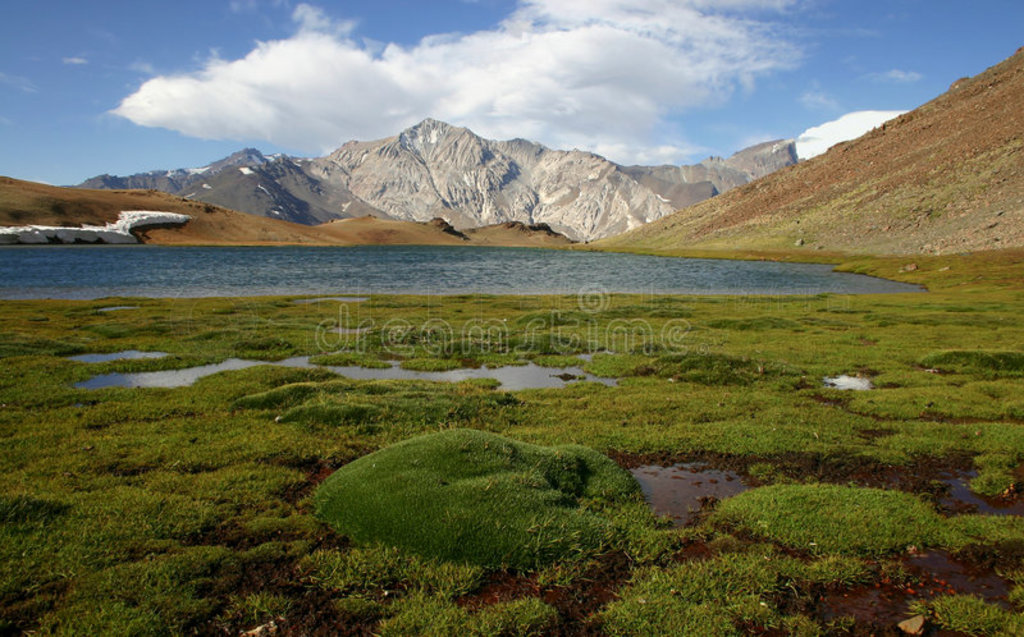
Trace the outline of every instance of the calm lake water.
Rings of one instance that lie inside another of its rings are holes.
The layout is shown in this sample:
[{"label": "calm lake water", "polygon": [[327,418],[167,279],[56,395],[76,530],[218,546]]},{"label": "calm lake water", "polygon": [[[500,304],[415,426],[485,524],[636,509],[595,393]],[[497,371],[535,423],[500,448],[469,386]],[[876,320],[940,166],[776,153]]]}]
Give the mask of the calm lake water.
[{"label": "calm lake water", "polygon": [[762,294],[889,293],[920,291],[920,287],[859,275],[832,272],[830,265],[668,258],[637,255],[513,248],[372,246],[360,247],[188,247],[136,246],[22,246],[0,248],[0,299],[58,298],[63,299],[93,299],[113,296],[178,297],[266,295],[403,293],[420,294],[568,294],[612,292],[663,294]]}]

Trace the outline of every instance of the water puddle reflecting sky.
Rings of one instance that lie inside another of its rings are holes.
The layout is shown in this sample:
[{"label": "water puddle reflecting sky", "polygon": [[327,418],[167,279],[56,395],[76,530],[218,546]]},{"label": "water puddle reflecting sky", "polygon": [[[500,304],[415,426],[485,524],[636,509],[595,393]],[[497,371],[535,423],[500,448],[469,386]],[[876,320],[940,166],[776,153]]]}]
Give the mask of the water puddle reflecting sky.
[{"label": "water puddle reflecting sky", "polygon": [[855,376],[843,375],[833,377],[827,377],[823,379],[824,386],[840,390],[865,391],[875,389],[869,378]]},{"label": "water puddle reflecting sky", "polygon": [[290,358],[274,362],[257,361],[232,358],[219,363],[178,370],[169,370],[148,372],[103,374],[76,384],[75,388],[96,389],[111,387],[151,387],[171,388],[191,385],[200,378],[224,371],[238,370],[261,365],[268,365],[297,368],[318,368],[325,369],[355,380],[420,380],[442,382],[458,382],[471,379],[496,379],[503,390],[511,391],[524,389],[559,388],[579,380],[586,380],[614,386],[616,379],[601,378],[588,373],[579,367],[554,368],[542,367],[532,363],[519,366],[469,368],[432,372],[408,370],[400,367],[399,361],[391,361],[391,367],[380,369],[351,366],[329,366],[310,363],[308,356]]}]

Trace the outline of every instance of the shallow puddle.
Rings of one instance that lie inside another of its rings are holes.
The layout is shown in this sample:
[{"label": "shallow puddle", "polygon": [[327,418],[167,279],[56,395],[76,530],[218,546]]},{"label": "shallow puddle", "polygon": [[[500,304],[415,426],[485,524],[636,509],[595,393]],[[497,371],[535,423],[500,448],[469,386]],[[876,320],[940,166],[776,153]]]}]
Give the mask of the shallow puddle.
[{"label": "shallow puddle", "polygon": [[168,370],[148,372],[103,374],[75,384],[75,388],[86,389],[98,389],[110,387],[125,387],[134,388],[143,387],[152,388],[156,387],[167,388],[179,387],[191,385],[200,378],[224,371],[237,370],[258,365],[267,364],[276,365],[281,363],[268,363],[232,358],[219,363],[178,370]]},{"label": "shallow puddle", "polygon": [[713,469],[702,463],[684,463],[666,467],[654,465],[642,466],[629,470],[640,484],[645,498],[656,514],[670,516],[677,526],[682,526],[694,520],[703,507],[707,503],[736,495],[748,489],[738,474],[728,471]]},{"label": "shallow puddle", "polygon": [[930,597],[942,594],[956,593],[973,595],[1005,607],[1008,603],[1009,586],[1007,581],[990,571],[956,560],[948,553],[941,551],[929,551],[906,559],[907,568],[918,577],[918,587],[914,591],[919,597],[924,596]]},{"label": "shallow puddle", "polygon": [[233,358],[220,363],[178,370],[131,373],[116,373],[101,375],[76,384],[75,388],[96,389],[108,387],[154,387],[171,388],[191,385],[200,378],[223,371],[237,370],[260,365],[269,365],[298,368],[323,368],[352,379],[361,380],[421,380],[443,382],[456,382],[472,379],[496,379],[503,390],[511,391],[525,389],[560,388],[577,380],[587,380],[611,386],[617,384],[615,379],[601,378],[588,373],[578,367],[560,368],[546,368],[531,364],[516,366],[471,368],[437,372],[427,372],[402,369],[398,361],[392,361],[389,368],[378,369],[355,366],[322,366],[311,364],[305,355],[274,362],[255,361]]},{"label": "shallow puddle", "polygon": [[68,357],[69,360],[86,363],[100,363],[119,360],[159,359],[169,356],[164,352],[147,352],[135,350],[127,350],[119,352],[107,354],[86,354]]},{"label": "shallow puddle", "polygon": [[1012,515],[1024,516],[1024,500],[1018,498],[1011,500],[984,497],[972,492],[969,485],[970,481],[978,475],[976,471],[955,473],[944,472],[940,480],[949,487],[948,494],[939,500],[942,506],[953,513],[974,513],[999,516]]},{"label": "shallow puddle", "polygon": [[293,304],[318,304],[324,302],[349,302],[353,303],[369,301],[369,297],[320,297],[318,298],[293,300]]},{"label": "shallow puddle", "polygon": [[99,308],[95,311],[102,312],[112,312],[117,311],[128,310],[139,309],[139,306],[111,306]]},{"label": "shallow puddle", "polygon": [[846,375],[840,375],[835,377],[824,377],[823,382],[825,387],[841,390],[865,391],[874,389],[870,379],[862,377],[858,377]]}]

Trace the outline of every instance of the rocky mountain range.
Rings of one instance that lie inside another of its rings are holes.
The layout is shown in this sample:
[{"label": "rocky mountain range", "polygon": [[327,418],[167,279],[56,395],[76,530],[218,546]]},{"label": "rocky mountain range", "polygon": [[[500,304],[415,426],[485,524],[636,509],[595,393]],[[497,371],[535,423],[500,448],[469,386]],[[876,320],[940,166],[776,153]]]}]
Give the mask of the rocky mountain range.
[{"label": "rocky mountain range", "polygon": [[321,246],[404,245],[563,247],[572,243],[545,225],[529,225],[511,222],[458,231],[442,219],[420,222],[400,221],[369,216],[341,219],[313,226],[253,215],[158,191],[141,189],[113,190],[58,187],[0,176],[0,244],[21,243],[146,243],[162,245],[313,245]]},{"label": "rocky mountain range", "polygon": [[258,215],[310,225],[370,215],[387,219],[424,222],[441,217],[460,230],[502,223],[544,224],[577,241],[588,241],[622,233],[663,217],[675,211],[747,183],[798,161],[793,140],[764,143],[744,150],[727,159],[713,157],[693,166],[622,166],[583,150],[557,151],[523,139],[496,141],[484,139],[467,129],[428,119],[390,138],[369,142],[351,141],[325,157],[307,159],[284,156],[265,156],[255,149],[246,149],[205,167],[144,173],[123,177],[104,175],[87,180],[78,187],[97,189],[153,189]]}]

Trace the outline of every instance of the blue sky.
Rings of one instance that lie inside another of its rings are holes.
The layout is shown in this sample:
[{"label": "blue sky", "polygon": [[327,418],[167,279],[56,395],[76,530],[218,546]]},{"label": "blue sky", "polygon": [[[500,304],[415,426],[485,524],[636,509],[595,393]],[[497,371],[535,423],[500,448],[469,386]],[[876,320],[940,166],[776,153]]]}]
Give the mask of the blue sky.
[{"label": "blue sky", "polygon": [[1017,0],[948,1],[902,0],[362,0],[299,3],[293,0],[51,1],[7,3],[0,29],[0,175],[66,185],[100,173],[127,174],[153,169],[200,166],[246,146],[304,156],[322,155],[347,140],[385,137],[428,116],[462,125],[490,138],[526,137],[553,147],[590,149],[622,163],[689,163],[711,155],[726,155],[754,142],[795,136],[854,111],[912,109],[946,90],[955,79],[977,73],[1013,54],[1024,42],[1024,4]]}]

